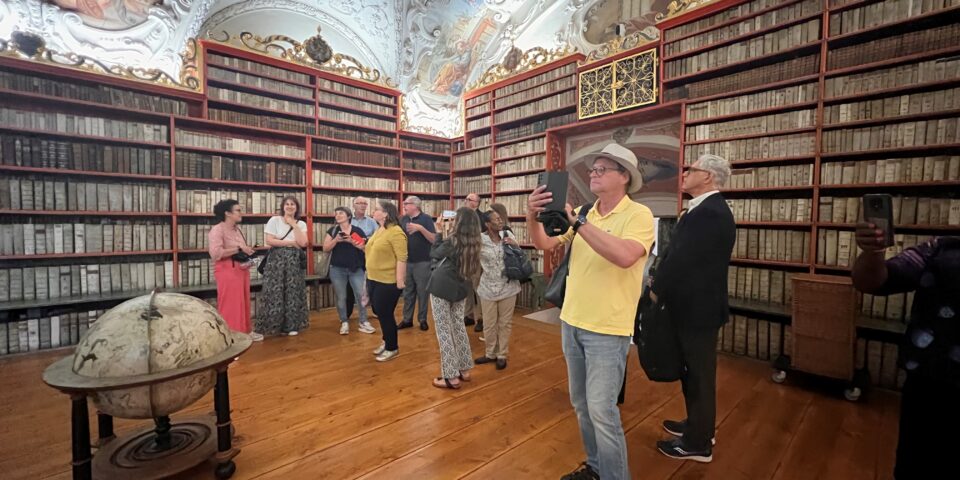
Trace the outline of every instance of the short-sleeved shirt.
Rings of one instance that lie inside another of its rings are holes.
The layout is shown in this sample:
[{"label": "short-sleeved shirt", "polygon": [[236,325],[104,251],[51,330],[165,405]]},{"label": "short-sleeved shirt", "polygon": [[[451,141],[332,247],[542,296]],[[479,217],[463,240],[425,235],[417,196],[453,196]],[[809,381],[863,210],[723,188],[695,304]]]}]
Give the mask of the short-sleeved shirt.
[{"label": "short-sleeved shirt", "polygon": [[[340,242],[335,245],[331,252],[330,265],[348,269],[352,272],[365,267],[365,255],[363,251],[354,246],[352,242]],[[339,225],[335,225],[327,230],[326,234],[335,239],[342,230]],[[361,228],[357,227],[353,227],[348,235],[352,236],[354,234],[358,235],[365,240],[367,236]]]},{"label": "short-sleeved shirt", "polygon": [[361,218],[357,217],[353,217],[351,220],[351,225],[357,227],[363,231],[368,239],[376,230],[379,226],[375,220],[368,216],[366,216]]},{"label": "short-sleeved shirt", "polygon": [[604,258],[571,229],[559,238],[564,245],[573,240],[564,300],[560,318],[569,325],[596,333],[620,336],[632,336],[637,307],[643,287],[643,272],[654,238],[654,216],[649,208],[624,196],[612,210],[602,217],[595,207],[588,212],[587,219],[589,223],[619,238],[639,242],[645,249],[644,255],[629,268],[621,268]]},{"label": "short-sleeved shirt", "polygon": [[396,262],[407,262],[407,237],[402,229],[396,225],[385,228],[379,228],[368,240],[365,248],[367,275],[368,279],[381,283],[388,284],[396,284]]},{"label": "short-sleeved shirt", "polygon": [[899,364],[910,374],[916,373],[960,386],[960,237],[936,237],[927,242],[907,249],[898,255],[886,261],[888,279],[875,295],[888,295],[916,290],[909,323],[899,355]]},{"label": "short-sleeved shirt", "polygon": [[[282,239],[286,241],[294,239],[294,235],[289,225],[284,220],[283,216],[274,216],[269,219],[264,228],[264,233],[273,235],[277,240]],[[303,232],[307,231],[306,223],[302,221],[298,221],[297,224],[298,228]],[[286,234],[290,231],[289,235]],[[286,238],[282,238],[286,235]]]},{"label": "short-sleeved shirt", "polygon": [[[430,261],[430,251],[432,244],[422,233],[418,232],[412,234],[408,234],[408,262],[413,263]],[[421,225],[429,232],[436,233],[434,222],[431,217],[422,212],[414,217],[405,216],[400,219],[400,227],[407,233],[407,225],[411,222]]]}]

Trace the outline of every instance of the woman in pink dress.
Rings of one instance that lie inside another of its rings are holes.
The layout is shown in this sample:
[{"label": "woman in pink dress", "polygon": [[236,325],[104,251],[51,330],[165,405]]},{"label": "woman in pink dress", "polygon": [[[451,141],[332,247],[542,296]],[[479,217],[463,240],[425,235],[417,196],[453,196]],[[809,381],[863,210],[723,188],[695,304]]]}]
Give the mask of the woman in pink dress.
[{"label": "woman in pink dress", "polygon": [[[248,245],[237,225],[242,221],[242,208],[236,200],[229,199],[218,202],[214,208],[214,215],[220,222],[211,229],[208,236],[209,253],[214,263],[214,274],[217,285],[217,305],[219,311],[230,328],[243,333],[251,333],[250,304],[250,264],[235,261],[232,256],[241,251],[251,256],[255,250]],[[255,341],[262,340],[262,336],[255,333],[251,335]]]}]

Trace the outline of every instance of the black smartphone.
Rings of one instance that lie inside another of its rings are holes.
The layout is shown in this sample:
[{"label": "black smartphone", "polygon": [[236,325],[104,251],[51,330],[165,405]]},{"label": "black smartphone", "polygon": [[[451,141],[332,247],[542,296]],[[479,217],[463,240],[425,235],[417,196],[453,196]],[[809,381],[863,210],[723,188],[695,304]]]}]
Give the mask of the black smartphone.
[{"label": "black smartphone", "polygon": [[884,246],[888,247],[894,245],[894,230],[892,200],[891,194],[867,194],[863,196],[862,203],[863,214],[864,220],[877,226],[877,228],[883,231],[884,241]]},{"label": "black smartphone", "polygon": [[568,189],[569,175],[567,171],[548,171],[539,173],[538,178],[538,185],[546,185],[546,192],[551,192],[553,196],[551,202],[545,206],[546,211],[565,211],[566,199]]}]

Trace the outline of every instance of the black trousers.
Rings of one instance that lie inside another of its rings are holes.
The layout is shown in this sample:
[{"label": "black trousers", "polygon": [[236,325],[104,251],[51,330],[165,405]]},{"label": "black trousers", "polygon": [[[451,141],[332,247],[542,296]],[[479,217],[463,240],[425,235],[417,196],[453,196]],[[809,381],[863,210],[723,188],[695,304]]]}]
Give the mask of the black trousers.
[{"label": "black trousers", "polygon": [[926,376],[909,374],[902,389],[898,447],[894,477],[898,480],[949,478],[956,474],[956,457],[960,443],[960,388],[950,383]]},{"label": "black trousers", "polygon": [[367,285],[368,294],[373,312],[378,318],[381,327],[382,335],[386,350],[393,351],[398,350],[397,327],[394,314],[399,299],[403,291],[398,289],[396,284],[388,284],[377,282],[369,279]]},{"label": "black trousers", "polygon": [[346,314],[347,319],[349,319],[353,312],[356,301],[351,285],[350,286],[349,281],[346,286],[347,297],[346,300],[347,303]]},{"label": "black trousers", "polygon": [[711,440],[715,434],[716,412],[716,380],[717,358],[716,346],[719,327],[695,327],[679,326],[678,330],[679,342],[685,367],[685,371],[681,380],[687,414],[686,425],[683,437],[683,443],[689,450],[700,451],[711,449]]}]

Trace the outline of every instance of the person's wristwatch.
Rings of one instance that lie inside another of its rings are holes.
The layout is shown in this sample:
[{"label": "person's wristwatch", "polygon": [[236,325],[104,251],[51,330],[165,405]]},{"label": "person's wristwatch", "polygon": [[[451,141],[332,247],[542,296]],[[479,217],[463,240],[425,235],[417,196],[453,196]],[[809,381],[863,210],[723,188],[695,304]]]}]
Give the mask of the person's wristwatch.
[{"label": "person's wristwatch", "polygon": [[579,215],[576,220],[573,224],[572,227],[574,232],[578,232],[576,231],[583,225],[587,224],[587,220],[586,216],[582,215]]}]

